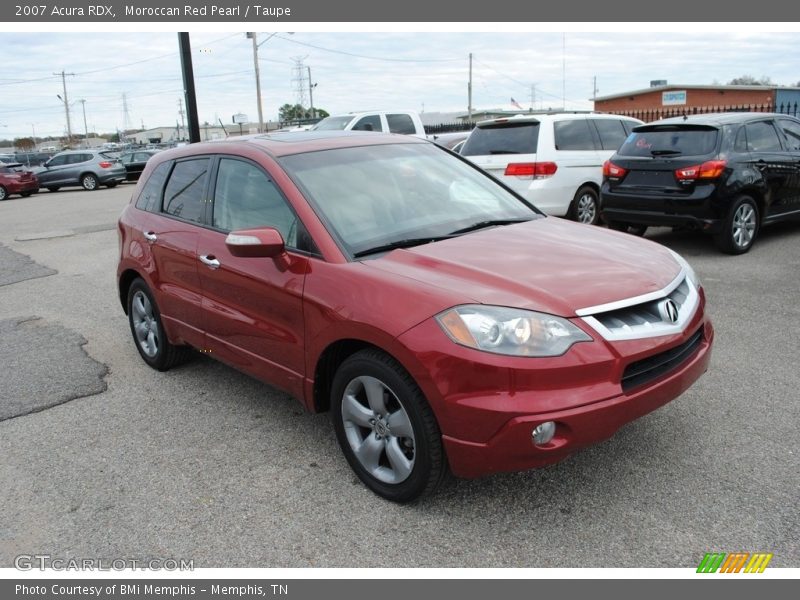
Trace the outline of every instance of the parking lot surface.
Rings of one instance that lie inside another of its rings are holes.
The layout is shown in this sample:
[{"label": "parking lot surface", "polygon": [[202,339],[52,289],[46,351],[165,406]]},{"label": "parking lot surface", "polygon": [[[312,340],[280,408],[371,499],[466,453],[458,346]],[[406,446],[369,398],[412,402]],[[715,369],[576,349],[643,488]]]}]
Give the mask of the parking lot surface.
[{"label": "parking lot surface", "polygon": [[711,369],[688,392],[663,408],[623,428],[615,437],[550,468],[473,480],[451,480],[432,498],[402,507],[377,498],[357,480],[338,449],[328,415],[309,415],[288,396],[203,356],[164,374],[149,369],[137,355],[114,285],[118,246],[115,221],[134,188],[124,184],[114,189],[62,191],[0,202],[0,370],[0,567],[12,567],[15,555],[39,553],[61,558],[192,558],[196,567],[696,567],[706,552],[773,552],[771,567],[800,567],[800,514],[797,497],[800,480],[800,222],[766,228],[751,253],[737,257],[721,255],[703,235],[652,229],[648,237],[683,254],[693,264],[705,287],[717,334]]}]

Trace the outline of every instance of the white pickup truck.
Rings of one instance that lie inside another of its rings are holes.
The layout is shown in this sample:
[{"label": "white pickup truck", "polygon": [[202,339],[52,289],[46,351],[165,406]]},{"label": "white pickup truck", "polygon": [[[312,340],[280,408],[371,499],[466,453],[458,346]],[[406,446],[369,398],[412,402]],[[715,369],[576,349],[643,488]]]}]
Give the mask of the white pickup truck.
[{"label": "white pickup truck", "polygon": [[426,135],[419,114],[413,111],[371,111],[367,112],[357,112],[340,115],[330,116],[322,120],[313,127],[314,130],[367,131],[386,132],[410,135],[425,139]]}]

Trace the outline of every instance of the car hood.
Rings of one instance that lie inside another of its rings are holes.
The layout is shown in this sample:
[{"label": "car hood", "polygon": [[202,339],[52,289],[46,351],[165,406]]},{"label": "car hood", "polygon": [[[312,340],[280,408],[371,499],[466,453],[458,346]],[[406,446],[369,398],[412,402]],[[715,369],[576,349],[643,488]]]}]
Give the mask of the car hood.
[{"label": "car hood", "polygon": [[558,218],[547,217],[520,224],[491,228],[451,239],[407,249],[393,251],[376,259],[364,261],[363,265],[448,291],[453,304],[476,303],[517,307],[570,317],[579,309],[616,301],[660,290],[673,281],[681,269],[666,247],[630,235],[592,226],[575,224]]}]

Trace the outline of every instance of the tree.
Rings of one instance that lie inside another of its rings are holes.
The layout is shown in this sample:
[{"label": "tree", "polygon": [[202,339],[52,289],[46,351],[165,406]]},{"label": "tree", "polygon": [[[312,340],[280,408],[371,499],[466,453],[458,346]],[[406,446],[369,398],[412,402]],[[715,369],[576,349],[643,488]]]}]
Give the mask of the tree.
[{"label": "tree", "polygon": [[20,150],[26,152],[35,149],[36,145],[33,139],[28,137],[23,138],[16,138],[14,141],[14,146]]},{"label": "tree", "polygon": [[768,86],[773,85],[771,78],[767,76],[763,76],[759,79],[756,78],[750,75],[743,75],[743,76],[735,78],[728,82],[728,85],[751,85]]},{"label": "tree", "polygon": [[[288,122],[300,120],[311,119],[312,117],[310,109],[305,108],[299,104],[292,105],[287,103],[279,108],[279,121],[284,122]],[[314,110],[318,118],[324,118],[330,115],[326,110],[314,107],[316,108]]]}]

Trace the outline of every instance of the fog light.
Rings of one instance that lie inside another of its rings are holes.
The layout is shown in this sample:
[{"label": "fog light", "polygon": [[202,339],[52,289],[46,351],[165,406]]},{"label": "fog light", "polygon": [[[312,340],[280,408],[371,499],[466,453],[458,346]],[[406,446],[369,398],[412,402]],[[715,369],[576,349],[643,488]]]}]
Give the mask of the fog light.
[{"label": "fog light", "polygon": [[532,432],[532,440],[535,445],[544,445],[551,441],[555,433],[556,427],[555,422],[549,421],[541,424],[534,428]]}]

